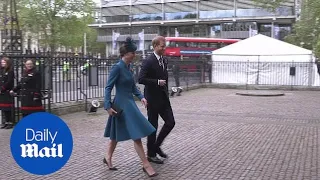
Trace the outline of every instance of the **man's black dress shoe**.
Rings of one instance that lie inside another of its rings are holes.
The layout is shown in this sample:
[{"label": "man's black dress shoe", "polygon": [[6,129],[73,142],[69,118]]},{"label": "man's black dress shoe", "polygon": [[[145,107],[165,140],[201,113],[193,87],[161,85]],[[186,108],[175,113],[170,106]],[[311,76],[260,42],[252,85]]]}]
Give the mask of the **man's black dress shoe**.
[{"label": "man's black dress shoe", "polygon": [[163,164],[164,162],[162,160],[155,156],[156,157],[148,157],[148,161],[151,162],[158,164]]},{"label": "man's black dress shoe", "polygon": [[168,155],[164,153],[161,149],[162,148],[158,148],[156,151],[157,154],[163,158],[167,158],[168,156]]}]

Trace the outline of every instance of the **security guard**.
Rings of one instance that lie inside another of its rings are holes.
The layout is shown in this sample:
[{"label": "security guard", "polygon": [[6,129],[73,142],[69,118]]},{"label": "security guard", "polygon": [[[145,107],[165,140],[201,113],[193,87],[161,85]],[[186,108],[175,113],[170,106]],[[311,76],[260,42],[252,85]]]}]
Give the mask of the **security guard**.
[{"label": "security guard", "polygon": [[1,129],[9,129],[13,128],[14,119],[13,117],[14,101],[13,97],[9,93],[12,88],[13,88],[14,84],[14,72],[12,66],[12,61],[8,58],[5,57],[1,59],[0,78],[0,108],[5,118],[5,122],[1,127]]},{"label": "security guard", "polygon": [[83,67],[82,73],[85,75],[87,75],[87,74],[89,70],[90,64],[91,66],[90,60],[86,60],[86,62]]},{"label": "security guard", "polygon": [[25,64],[25,68],[22,75],[21,80],[16,87],[12,88],[14,89],[10,91],[10,94],[14,94],[17,93],[20,95],[21,105],[20,109],[22,113],[23,117],[24,117],[35,112],[43,112],[44,110],[42,103],[41,87],[41,76],[34,66],[34,64],[32,60],[28,59]]}]

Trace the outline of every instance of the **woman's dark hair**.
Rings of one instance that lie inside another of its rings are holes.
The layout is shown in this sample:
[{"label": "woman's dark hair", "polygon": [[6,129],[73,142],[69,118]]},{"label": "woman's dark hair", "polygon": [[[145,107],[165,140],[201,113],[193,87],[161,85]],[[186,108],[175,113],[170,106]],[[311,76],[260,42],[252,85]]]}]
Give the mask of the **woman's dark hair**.
[{"label": "woman's dark hair", "polygon": [[137,49],[137,47],[131,37],[127,37],[125,42],[121,46],[119,49],[120,57],[123,57],[126,53],[131,52],[135,52]]},{"label": "woman's dark hair", "polygon": [[35,65],[35,61],[31,59],[26,59],[24,63],[25,64],[29,61],[30,61],[34,64],[32,65]]},{"label": "woman's dark hair", "polygon": [[122,45],[119,50],[120,56],[121,57],[123,57],[127,52],[127,51],[124,45]]},{"label": "woman's dark hair", "polygon": [[7,64],[5,68],[4,67],[6,73],[7,72],[12,70],[12,62],[8,57],[4,57],[0,59],[6,61],[6,65]]}]

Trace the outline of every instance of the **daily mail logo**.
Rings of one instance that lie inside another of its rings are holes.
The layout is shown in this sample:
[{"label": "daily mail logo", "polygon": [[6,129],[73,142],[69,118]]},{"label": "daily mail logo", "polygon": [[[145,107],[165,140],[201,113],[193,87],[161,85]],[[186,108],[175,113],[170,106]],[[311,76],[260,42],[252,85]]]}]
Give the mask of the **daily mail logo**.
[{"label": "daily mail logo", "polygon": [[62,168],[68,161],[72,153],[73,145],[73,140],[71,132],[69,128],[65,122],[57,116],[48,113],[42,112],[40,113],[35,113],[25,117],[16,125],[12,133],[10,142],[11,152],[14,159],[21,168],[30,173],[38,175],[47,175],[55,172]]},{"label": "daily mail logo", "polygon": [[46,142],[51,142],[52,146],[53,147],[44,147],[40,149],[39,148],[38,144],[34,143],[30,144],[31,143],[26,144],[22,144],[20,145],[21,149],[21,156],[25,158],[26,157],[31,157],[29,158],[36,157],[42,157],[40,158],[49,157],[58,157],[62,158],[63,157],[63,153],[62,149],[63,145],[54,143],[58,133],[58,130],[54,133],[50,132],[49,129],[44,129],[42,133],[42,131],[36,131],[30,128],[26,128],[26,142],[32,142],[34,141],[39,142],[48,141]]}]

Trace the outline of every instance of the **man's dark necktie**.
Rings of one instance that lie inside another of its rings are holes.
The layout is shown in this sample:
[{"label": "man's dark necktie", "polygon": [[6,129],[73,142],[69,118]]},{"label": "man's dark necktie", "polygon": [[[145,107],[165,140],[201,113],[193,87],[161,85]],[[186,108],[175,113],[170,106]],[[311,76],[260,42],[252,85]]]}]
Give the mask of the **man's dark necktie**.
[{"label": "man's dark necktie", "polygon": [[159,63],[160,67],[164,70],[163,58],[161,57],[160,56]]}]

